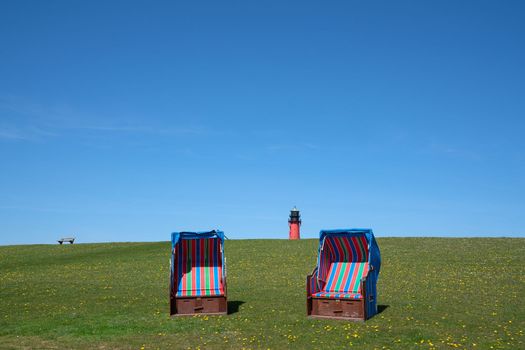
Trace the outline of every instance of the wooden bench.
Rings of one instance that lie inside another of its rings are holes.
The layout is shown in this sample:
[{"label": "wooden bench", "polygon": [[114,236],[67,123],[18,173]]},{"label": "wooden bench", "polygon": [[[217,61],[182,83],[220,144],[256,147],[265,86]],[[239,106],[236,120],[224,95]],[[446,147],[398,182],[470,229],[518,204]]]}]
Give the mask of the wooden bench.
[{"label": "wooden bench", "polygon": [[68,243],[73,244],[75,239],[74,237],[65,237],[67,238],[62,238],[58,240],[58,242],[61,246],[64,242],[70,242]]}]

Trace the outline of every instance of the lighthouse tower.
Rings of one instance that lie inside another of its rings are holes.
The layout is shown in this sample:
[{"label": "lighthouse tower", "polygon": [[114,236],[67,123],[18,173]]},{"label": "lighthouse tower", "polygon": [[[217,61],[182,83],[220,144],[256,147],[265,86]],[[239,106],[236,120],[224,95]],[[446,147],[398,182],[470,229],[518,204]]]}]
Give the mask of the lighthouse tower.
[{"label": "lighthouse tower", "polygon": [[300,214],[299,210],[294,206],[290,213],[290,216],[288,221],[289,225],[289,239],[292,240],[299,240],[300,238],[300,227],[301,223]]}]

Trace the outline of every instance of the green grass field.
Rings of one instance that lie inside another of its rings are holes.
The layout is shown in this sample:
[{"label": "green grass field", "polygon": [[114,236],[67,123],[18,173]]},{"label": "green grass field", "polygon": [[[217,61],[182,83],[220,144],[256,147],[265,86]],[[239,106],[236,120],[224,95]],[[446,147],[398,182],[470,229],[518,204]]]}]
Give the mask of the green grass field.
[{"label": "green grass field", "polygon": [[0,247],[0,348],[54,349],[73,348],[86,349],[249,348],[280,349],[284,348],[435,349],[461,348],[476,349],[525,349],[525,239],[379,238],[378,242],[382,253],[382,265],[378,288],[378,297],[381,313],[365,323],[308,319],[305,315],[305,277],[315,265],[317,240],[290,241],[282,240],[226,240],[228,293],[230,315],[217,317],[169,317],[168,296],[170,244],[166,242],[156,243],[130,243],[12,246]]}]

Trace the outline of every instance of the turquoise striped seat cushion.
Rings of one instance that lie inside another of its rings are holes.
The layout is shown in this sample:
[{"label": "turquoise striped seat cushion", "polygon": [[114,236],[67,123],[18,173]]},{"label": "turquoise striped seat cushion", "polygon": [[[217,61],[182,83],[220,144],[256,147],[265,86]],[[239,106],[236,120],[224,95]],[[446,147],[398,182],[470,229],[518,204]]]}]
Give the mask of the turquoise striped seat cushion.
[{"label": "turquoise striped seat cushion", "polygon": [[367,262],[333,262],[330,266],[327,276],[326,283],[322,291],[311,295],[315,297],[334,298],[338,298],[361,299],[361,279],[368,275],[369,265]]}]

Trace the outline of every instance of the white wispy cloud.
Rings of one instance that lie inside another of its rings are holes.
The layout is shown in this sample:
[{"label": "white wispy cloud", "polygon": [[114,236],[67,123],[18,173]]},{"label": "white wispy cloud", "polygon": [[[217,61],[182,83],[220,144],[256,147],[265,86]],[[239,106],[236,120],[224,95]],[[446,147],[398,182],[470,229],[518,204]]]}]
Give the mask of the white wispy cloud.
[{"label": "white wispy cloud", "polygon": [[20,211],[39,212],[60,213],[75,213],[80,212],[79,210],[75,210],[63,208],[45,207],[24,206],[6,205],[0,205],[0,210]]},{"label": "white wispy cloud", "polygon": [[451,156],[456,157],[474,160],[479,160],[482,158],[480,154],[468,149],[464,148],[457,147],[453,145],[447,144],[431,143],[429,146],[429,152],[432,153],[443,154]]},{"label": "white wispy cloud", "polygon": [[9,129],[1,129],[0,127],[0,139],[15,140],[23,140],[27,138],[22,134],[20,132]]},{"label": "white wispy cloud", "polygon": [[137,133],[152,134],[167,135],[186,134],[201,135],[210,132],[204,128],[200,127],[179,127],[181,128],[173,127],[160,127],[141,125],[79,125],[77,126],[73,126],[65,127],[65,129],[90,130],[95,131],[106,132],[129,133]]},{"label": "white wispy cloud", "polygon": [[180,135],[201,135],[210,134],[211,130],[199,125],[165,125],[161,123],[143,123],[140,117],[135,116],[134,120],[125,120],[121,117],[117,118],[105,118],[86,115],[67,106],[44,106],[19,97],[7,96],[0,96],[0,139],[18,141],[29,141],[69,134],[73,132],[79,132],[84,131],[91,132],[90,137],[94,133],[107,134],[111,133],[132,134],[145,134],[173,136]]},{"label": "white wispy cloud", "polygon": [[311,143],[299,143],[295,144],[273,144],[266,146],[266,150],[271,152],[286,151],[292,151],[313,150],[318,150],[319,146],[316,145]]}]

